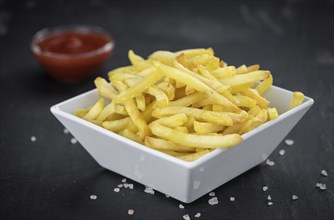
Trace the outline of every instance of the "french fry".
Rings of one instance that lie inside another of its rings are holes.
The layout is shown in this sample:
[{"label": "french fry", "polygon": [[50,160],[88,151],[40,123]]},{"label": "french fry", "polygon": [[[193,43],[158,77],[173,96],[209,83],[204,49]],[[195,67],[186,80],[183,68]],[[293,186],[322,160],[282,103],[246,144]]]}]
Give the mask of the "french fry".
[{"label": "french fry", "polygon": [[97,118],[98,116],[102,111],[104,107],[104,99],[102,98],[100,98],[97,102],[88,112],[83,118],[84,119],[89,120],[93,120]]},{"label": "french fry", "polygon": [[198,91],[206,93],[208,97],[214,100],[219,104],[226,106],[226,108],[230,109],[233,111],[240,112],[240,109],[235,105],[223,96],[196,78],[184,72],[174,68],[164,65],[165,64],[154,63],[155,66],[165,75],[190,86]]},{"label": "french fry", "polygon": [[107,119],[111,114],[116,113],[124,115],[128,115],[128,114],[124,106],[121,106],[113,103],[109,103],[108,105],[104,107],[100,114],[98,116],[96,120],[99,121],[103,121]]},{"label": "french fry", "polygon": [[147,137],[149,136],[145,137],[145,145],[158,150],[165,150],[172,151],[185,152],[189,153],[190,152],[195,152],[196,149],[193,147],[189,147],[180,145],[170,141],[164,140],[159,138]]},{"label": "french fry", "polygon": [[270,87],[271,87],[273,83],[273,79],[271,73],[270,76],[266,79],[261,82],[256,88],[256,89],[260,95],[262,95],[267,91],[268,91]]},{"label": "french fry", "polygon": [[[203,93],[197,92],[192,94],[191,95],[185,96],[182,98],[178,99],[174,101],[169,102],[169,106],[189,106],[194,104],[195,103],[199,102],[199,101],[204,99],[205,97],[205,95]],[[207,100],[206,98],[205,100]]]},{"label": "french fry", "polygon": [[81,108],[76,110],[74,114],[78,117],[81,118],[83,118],[88,112],[91,108],[92,107],[87,107],[89,108]]},{"label": "french fry", "polygon": [[274,120],[275,119],[279,116],[276,108],[268,108],[267,110],[268,116],[270,120]]},{"label": "french fry", "polygon": [[130,129],[126,129],[122,131],[121,130],[120,135],[121,135],[129,139],[139,143],[143,143],[138,135],[133,132]]},{"label": "french fry", "polygon": [[292,109],[296,107],[301,104],[304,100],[304,94],[300,92],[293,92],[292,99],[291,97],[290,105],[289,109]]},{"label": "french fry", "polygon": [[103,127],[109,130],[114,132],[118,132],[126,128],[127,125],[131,122],[131,118],[129,117],[127,117],[122,119],[110,121],[104,121],[102,124]]},{"label": "french fry", "polygon": [[157,84],[157,87],[163,91],[167,96],[169,100],[173,100],[175,96],[175,87],[171,84],[167,82],[161,82]]},{"label": "french fry", "polygon": [[140,133],[139,138],[140,136],[140,140],[142,140],[146,137],[145,136],[149,135],[150,132],[148,126],[146,122],[142,116],[139,111],[136,107],[135,103],[133,99],[132,99],[125,101],[125,107],[130,117],[133,122],[137,127]]},{"label": "french fry", "polygon": [[176,114],[180,113],[184,113],[188,116],[192,116],[196,119],[202,121],[204,121],[218,124],[226,126],[231,126],[233,125],[233,121],[227,114],[220,112],[215,112],[204,110],[186,107],[175,106],[175,107],[156,108],[152,113],[153,116],[159,118]]},{"label": "french fry", "polygon": [[223,83],[232,86],[238,86],[249,83],[253,83],[259,80],[263,80],[268,78],[271,75],[269,71],[265,71],[259,70],[261,71],[256,71],[243,74],[239,74],[229,78],[226,78],[219,80]]},{"label": "french fry", "polygon": [[154,68],[150,68],[145,70],[143,70],[151,73],[151,74],[141,80],[140,82],[133,86],[122,92],[114,99],[113,100],[114,103],[125,103],[126,101],[131,99],[145,90],[151,86],[161,78],[161,73]]},{"label": "french fry", "polygon": [[189,132],[187,127],[180,126],[182,127],[175,127],[174,129],[181,132],[186,133],[188,134]]},{"label": "french fry", "polygon": [[137,108],[141,111],[144,111],[146,109],[145,96],[141,94],[135,97],[135,99]]},{"label": "french fry", "polygon": [[[181,132],[167,127],[157,123],[151,126],[152,133],[155,135],[185,146],[205,148],[227,148],[232,147],[238,144],[242,141],[242,137],[238,134],[222,135],[206,135],[186,134]],[[208,143],[210,143],[209,145],[208,147]]]},{"label": "french fry", "polygon": [[253,99],[247,96],[237,95],[235,96],[234,97],[240,102],[236,105],[239,107],[244,107],[251,108],[255,107],[257,103],[256,100]]},{"label": "french fry", "polygon": [[268,108],[269,104],[270,104],[268,100],[267,100],[263,97],[258,94],[257,90],[251,89],[247,89],[243,91],[240,93],[251,98],[255,100],[256,101],[258,106],[262,108]]},{"label": "french fry", "polygon": [[153,123],[159,123],[172,128],[182,126],[188,121],[187,117],[185,113],[180,113],[167,117],[160,118],[154,121]]},{"label": "french fry", "polygon": [[216,133],[223,130],[226,127],[218,124],[208,123],[196,121],[194,121],[194,131],[197,133],[201,134]]},{"label": "french fry", "polygon": [[117,96],[118,94],[118,92],[104,79],[100,77],[97,77],[94,82],[98,90],[98,94],[103,97],[107,99],[111,100]]}]

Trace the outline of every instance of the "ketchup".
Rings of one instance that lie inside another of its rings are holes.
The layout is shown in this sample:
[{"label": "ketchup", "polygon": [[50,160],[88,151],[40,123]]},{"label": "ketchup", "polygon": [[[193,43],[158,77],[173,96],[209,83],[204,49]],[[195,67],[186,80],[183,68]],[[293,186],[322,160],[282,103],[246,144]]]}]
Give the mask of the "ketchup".
[{"label": "ketchup", "polygon": [[85,31],[79,30],[53,31],[56,33],[51,33],[38,40],[38,32],[35,36],[32,45],[32,49],[35,56],[42,65],[50,74],[52,76],[58,79],[67,80],[76,80],[86,78],[95,74],[101,68],[103,63],[110,55],[112,51],[113,43],[110,37],[101,33]]}]

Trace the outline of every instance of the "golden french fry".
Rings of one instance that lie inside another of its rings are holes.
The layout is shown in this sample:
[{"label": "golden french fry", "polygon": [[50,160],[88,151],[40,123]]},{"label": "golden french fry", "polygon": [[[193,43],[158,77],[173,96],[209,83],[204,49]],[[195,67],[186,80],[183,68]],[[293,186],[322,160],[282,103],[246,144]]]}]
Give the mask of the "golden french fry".
[{"label": "golden french fry", "polygon": [[268,91],[270,87],[271,87],[273,83],[273,79],[271,73],[270,76],[266,79],[261,82],[256,88],[256,89],[260,95],[262,95],[267,91]]},{"label": "golden french fry", "polygon": [[165,82],[161,82],[157,84],[157,87],[163,91],[167,96],[169,100],[173,100],[175,96],[175,88],[171,83]]},{"label": "golden french fry", "polygon": [[90,107],[86,108],[85,109],[83,108],[77,109],[74,114],[78,117],[83,118],[88,112],[91,108],[92,107]]},{"label": "golden french fry", "polygon": [[178,56],[182,54],[183,54],[187,57],[190,58],[200,55],[207,54],[213,56],[214,54],[214,52],[212,48],[202,49],[204,48],[199,48],[197,49],[188,49],[175,52],[176,56]]},{"label": "golden french fry", "polygon": [[183,126],[187,121],[188,120],[186,114],[182,113],[180,113],[167,117],[160,118],[156,120],[153,122],[151,123],[159,123],[164,125],[170,127],[174,128],[175,127]]},{"label": "golden french fry", "polygon": [[221,79],[220,81],[225,84],[232,86],[236,86],[245,84],[255,82],[259,80],[263,80],[268,78],[271,74],[270,75],[270,71],[265,71],[259,70],[261,71],[256,71],[243,74],[234,75],[233,77]]},{"label": "golden french fry", "polygon": [[196,121],[194,121],[194,131],[197,133],[201,134],[216,133],[223,130],[226,127],[218,124],[208,123]]},{"label": "golden french fry", "polygon": [[110,121],[104,121],[102,124],[103,127],[109,130],[114,132],[118,132],[126,128],[127,125],[131,122],[131,118],[129,117],[127,117],[122,119]]},{"label": "golden french fry", "polygon": [[188,134],[169,128],[158,123],[151,125],[152,133],[155,135],[185,146],[205,148],[227,148],[232,147],[238,144],[242,141],[242,137],[237,134],[223,135],[204,135]]},{"label": "golden french fry", "polygon": [[188,128],[186,127],[175,127],[174,129],[181,132],[185,133],[189,133]]},{"label": "golden french fry", "polygon": [[252,83],[247,83],[239,85],[233,86],[230,87],[230,90],[231,94],[237,94],[243,91],[252,87],[254,87],[252,86],[256,83],[254,82],[250,82]]},{"label": "golden french fry", "polygon": [[253,89],[246,89],[240,93],[251,98],[255,100],[256,101],[258,106],[262,108],[268,108],[268,107],[270,103],[270,102],[263,97],[258,94],[257,90]]},{"label": "golden french fry", "polygon": [[139,95],[135,97],[136,105],[139,110],[144,111],[146,109],[145,96],[141,94],[142,95]]},{"label": "golden french fry", "polygon": [[129,139],[139,143],[143,143],[138,135],[133,132],[129,129],[124,129],[126,130],[121,131],[119,134]]},{"label": "golden french fry", "polygon": [[133,98],[144,91],[151,86],[160,79],[162,75],[161,74],[160,72],[156,70],[157,69],[153,67],[145,70],[144,71],[150,72],[151,74],[141,80],[140,82],[133,86],[122,92],[115,98],[113,100],[114,103],[124,103],[128,100],[132,99]]},{"label": "golden french fry", "polygon": [[260,69],[260,65],[256,64],[254,65],[252,65],[247,67],[249,73],[250,72],[256,71]]},{"label": "golden french fry", "polygon": [[233,77],[236,73],[237,75],[237,69],[233,66],[225,66],[223,67],[216,69],[218,70],[213,71],[213,75],[217,78],[219,79],[223,79]]},{"label": "golden french fry", "polygon": [[136,107],[135,103],[133,99],[132,99],[125,101],[125,107],[129,115],[133,122],[137,127],[140,133],[140,135],[139,136],[142,141],[145,137],[145,136],[149,135],[150,132],[148,126],[146,122],[142,116],[139,111]]},{"label": "golden french fry", "polygon": [[253,99],[247,96],[237,95],[235,96],[234,97],[240,102],[236,105],[239,107],[244,107],[251,108],[255,107],[257,103],[256,100]]},{"label": "golden french fry", "polygon": [[94,82],[98,90],[98,94],[103,97],[111,100],[111,99],[115,98],[118,94],[118,92],[104,79],[100,77],[97,77]]},{"label": "golden french fry", "polygon": [[165,75],[190,86],[197,90],[197,91],[204,92],[210,98],[214,100],[217,104],[221,104],[225,106],[226,108],[236,112],[240,112],[240,109],[230,101],[222,95],[212,89],[204,83],[199,80],[191,75],[177,69],[161,64],[154,62],[154,65]]},{"label": "golden french fry", "polygon": [[145,145],[146,145],[152,148],[159,150],[177,151],[180,152],[194,152],[196,149],[193,147],[189,147],[180,145],[170,141],[164,140],[159,138],[147,137],[149,136],[145,137]]},{"label": "golden french fry", "polygon": [[267,111],[268,115],[270,120],[272,120],[276,119],[279,115],[276,108],[268,108]]},{"label": "golden french fry", "polygon": [[300,92],[293,92],[292,98],[290,102],[290,106],[289,109],[292,109],[296,107],[301,104],[304,100],[304,94]]},{"label": "golden french fry", "polygon": [[159,61],[164,64],[169,65],[171,65],[173,61],[176,57],[177,56],[176,54],[169,51],[157,51],[153,53],[147,58],[150,60],[154,60]]},{"label": "golden french fry", "polygon": [[196,119],[202,121],[204,121],[218,124],[226,126],[231,126],[233,125],[233,121],[226,113],[220,112],[215,112],[204,110],[186,107],[176,106],[172,107],[156,108],[152,113],[152,115],[157,118],[159,118],[176,114],[180,113],[184,113],[188,116],[192,116]]},{"label": "golden french fry", "polygon": [[129,74],[133,73],[132,74],[136,72],[135,68],[132,66],[125,66],[123,67],[117,68],[113,70],[108,72],[108,75],[109,79],[115,75],[118,74],[129,73]]},{"label": "golden french fry", "polygon": [[205,96],[203,93],[197,92],[190,95],[186,96],[185,96],[182,98],[178,99],[174,101],[169,102],[169,106],[189,106],[202,100],[206,97]]},{"label": "golden french fry", "polygon": [[238,67],[237,70],[237,74],[244,74],[248,72],[247,66],[246,65],[242,65]]},{"label": "golden french fry", "polygon": [[100,98],[97,102],[88,112],[83,118],[83,119],[90,120],[95,120],[102,111],[104,107],[104,99],[102,98]]},{"label": "golden french fry", "polygon": [[152,67],[152,64],[149,62],[145,60],[141,57],[137,55],[132,51],[134,50],[129,50],[128,55],[130,61],[135,68],[136,70],[141,71],[142,71],[148,68]]}]

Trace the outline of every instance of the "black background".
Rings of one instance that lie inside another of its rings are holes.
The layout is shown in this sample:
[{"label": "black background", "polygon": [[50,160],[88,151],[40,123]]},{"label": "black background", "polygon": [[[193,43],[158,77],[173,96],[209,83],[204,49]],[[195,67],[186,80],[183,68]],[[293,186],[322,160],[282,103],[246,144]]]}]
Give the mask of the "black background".
[{"label": "black background", "polygon": [[[146,2],[62,1],[31,1],[11,2],[1,0],[0,29],[1,51],[0,76],[1,113],[0,178],[0,219],[182,219],[183,214],[189,214],[192,219],[198,211],[203,215],[198,219],[330,219],[334,216],[333,174],[333,144],[334,56],[333,52],[334,8],[332,1],[262,1],[184,2],[174,1],[162,3]],[[270,157],[276,164],[272,168],[262,164],[214,190],[220,202],[214,206],[208,205],[208,194],[190,204],[184,204],[186,209],[179,209],[180,202],[157,192],[153,195],[144,193],[144,186],[134,182],[134,190],[123,189],[118,194],[112,190],[121,182],[122,176],[101,168],[80,145],[70,143],[71,135],[63,133],[63,127],[49,112],[50,106],[93,88],[92,79],[76,84],[69,84],[58,82],[48,77],[31,55],[29,44],[34,33],[40,29],[65,24],[86,24],[102,26],[112,33],[116,42],[114,54],[99,75],[106,76],[107,70],[128,64],[127,52],[130,48],[143,57],[158,49],[171,50],[199,47],[214,47],[217,56],[234,65],[259,63],[263,69],[270,69],[274,77],[274,84],[287,89],[301,91],[315,100],[315,104],[288,136],[296,142],[293,146],[286,146],[283,141]],[[327,183],[327,190],[319,191],[315,186],[316,182]],[[274,205],[267,207],[267,195],[271,195]],[[128,216],[127,209],[135,209],[135,216]],[[329,173],[327,178],[320,175],[323,168]],[[277,153],[281,148],[287,151],[283,157]],[[89,199],[90,194],[98,195],[97,201]],[[290,198],[294,193],[300,198],[296,202]],[[37,142],[30,142],[31,136],[37,136]],[[264,185],[270,186],[267,192],[261,191]],[[236,197],[235,202],[228,201],[230,196]]]}]

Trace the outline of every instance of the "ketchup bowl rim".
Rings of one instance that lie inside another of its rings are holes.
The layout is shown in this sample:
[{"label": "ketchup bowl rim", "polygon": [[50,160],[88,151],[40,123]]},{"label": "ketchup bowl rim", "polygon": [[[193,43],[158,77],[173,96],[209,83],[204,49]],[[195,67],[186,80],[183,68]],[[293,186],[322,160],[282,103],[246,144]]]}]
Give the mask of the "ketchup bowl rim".
[{"label": "ketchup bowl rim", "polygon": [[[40,30],[36,32],[32,39],[31,44],[31,51],[37,55],[42,55],[50,57],[59,58],[66,58],[64,59],[73,58],[78,58],[95,56],[104,53],[112,51],[114,47],[115,43],[110,33],[101,27],[88,25],[65,25],[59,26],[49,28],[45,28]],[[55,34],[66,33],[64,32],[85,33],[95,33],[101,35],[109,41],[101,47],[91,51],[73,54],[61,53],[52,52],[48,51],[43,51],[38,44],[40,42],[44,40],[51,35]]]}]

